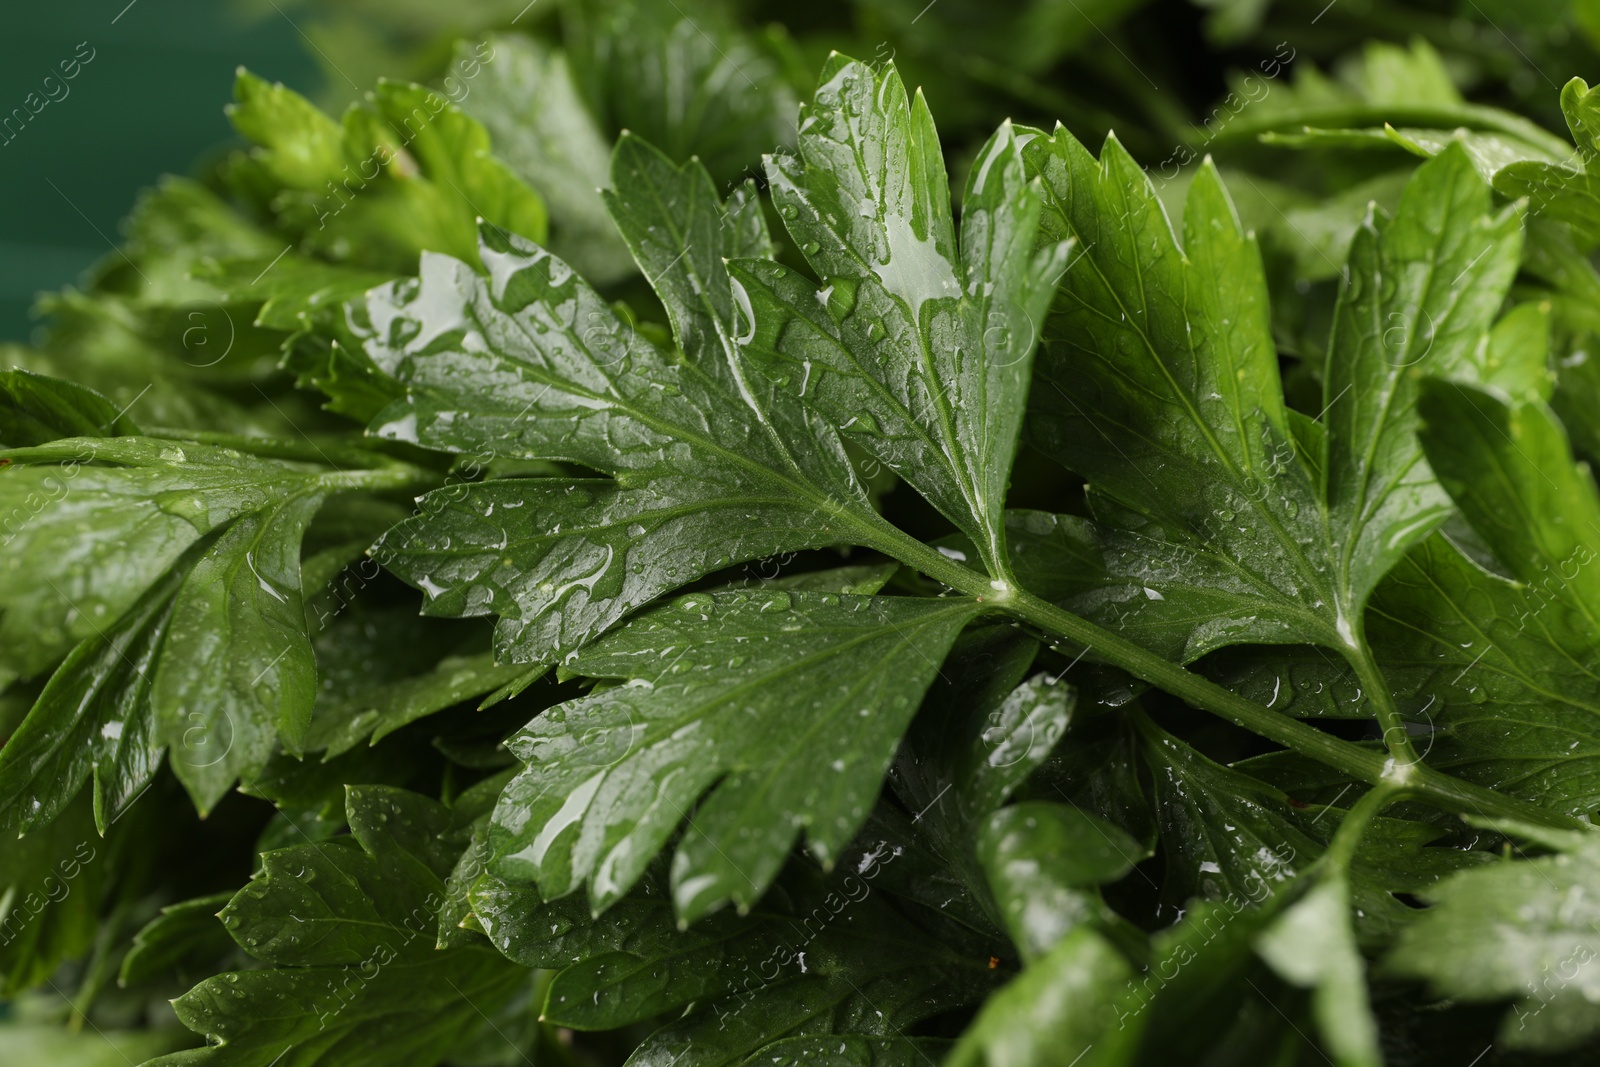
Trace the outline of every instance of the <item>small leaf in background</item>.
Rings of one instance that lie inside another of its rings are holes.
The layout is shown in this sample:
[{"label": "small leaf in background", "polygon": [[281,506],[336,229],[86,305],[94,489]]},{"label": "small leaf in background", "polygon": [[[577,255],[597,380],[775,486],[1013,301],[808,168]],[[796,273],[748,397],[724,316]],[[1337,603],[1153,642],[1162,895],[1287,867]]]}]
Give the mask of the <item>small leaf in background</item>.
[{"label": "small leaf in background", "polygon": [[356,1048],[394,1063],[433,1063],[486,1023],[484,1011],[496,1009],[525,982],[525,972],[485,946],[434,951],[431,918],[443,893],[442,841],[451,831],[451,814],[437,803],[402,790],[370,787],[349,790],[348,810],[353,836],[269,853],[267,869],[230,901],[222,917],[236,942],[265,966],[207,979],[173,1003],[180,1021],[216,1042],[207,1049],[152,1061],[165,1067],[228,1063],[337,1064]]},{"label": "small leaf in background", "polygon": [[1383,1060],[1366,988],[1365,963],[1359,952],[1350,925],[1350,888],[1341,874],[1325,875],[1304,897],[1290,906],[1258,939],[1257,949],[1279,974],[1296,985],[1312,989],[1312,1009],[1321,1036],[1338,1067],[1381,1067]]},{"label": "small leaf in background", "polygon": [[1114,915],[1092,889],[1119,880],[1150,854],[1124,830],[1094,815],[1066,805],[1044,802],[1026,802],[1002,808],[980,827],[977,844],[978,855],[1014,941],[1030,966],[1079,925],[1115,923]]},{"label": "small leaf in background", "polygon": [[338,124],[289,88],[268,83],[241,68],[235,86],[236,103],[228,112],[235,129],[257,147],[235,163],[234,182],[247,187],[264,179],[283,191],[267,198],[280,224],[295,234],[303,250],[366,268],[410,272],[423,249],[433,249],[476,261],[477,219],[536,240],[545,239],[548,219],[542,199],[490,153],[489,137],[483,127],[442,94],[423,86],[381,80],[364,107],[352,107]]},{"label": "small leaf in background", "polygon": [[1564,86],[1561,95],[1562,109],[1577,147],[1576,157],[1555,162],[1532,160],[1513,162],[1494,175],[1495,188],[1507,197],[1528,197],[1531,211],[1568,225],[1574,238],[1586,248],[1600,242],[1600,178],[1593,173],[1600,163],[1595,157],[1600,150],[1600,98],[1583,79],[1575,77]]},{"label": "small leaf in background", "polygon": [[8,997],[50,977],[64,960],[79,956],[91,947],[100,921],[100,911],[114,875],[114,851],[124,845],[121,835],[114,841],[103,840],[96,830],[87,798],[83,798],[42,831],[20,839],[6,833],[0,847],[0,989]]},{"label": "small leaf in background", "polygon": [[631,129],[681,164],[695,157],[703,161],[719,189],[754,173],[764,153],[794,141],[796,100],[766,39],[741,27],[721,9],[708,5],[682,8],[676,0],[613,0],[575,11],[569,29],[567,54],[576,84],[608,135]]},{"label": "small leaf in background", "polygon": [[138,432],[136,426],[102,396],[80,385],[19,369],[0,373],[0,448],[13,448],[44,444],[62,438],[113,436]]},{"label": "small leaf in background", "polygon": [[1553,1051],[1590,1045],[1600,1025],[1593,960],[1600,950],[1595,902],[1588,891],[1600,874],[1600,851],[1584,836],[1562,841],[1556,853],[1533,859],[1509,860],[1457,874],[1421,894],[1430,905],[1406,931],[1382,964],[1388,973],[1425,980],[1436,994],[1474,1003],[1515,1001],[1501,1023],[1499,1040],[1511,1047]]},{"label": "small leaf in background", "polygon": [[592,284],[605,285],[625,277],[636,269],[626,245],[618,237],[597,191],[608,181],[610,135],[602,130],[581,96],[566,55],[536,39],[517,35],[497,35],[487,40],[493,62],[481,63],[478,49],[463,41],[457,45],[457,69],[480,72],[459,106],[483,125],[493,139],[496,155],[542,196],[550,208],[550,249]]}]

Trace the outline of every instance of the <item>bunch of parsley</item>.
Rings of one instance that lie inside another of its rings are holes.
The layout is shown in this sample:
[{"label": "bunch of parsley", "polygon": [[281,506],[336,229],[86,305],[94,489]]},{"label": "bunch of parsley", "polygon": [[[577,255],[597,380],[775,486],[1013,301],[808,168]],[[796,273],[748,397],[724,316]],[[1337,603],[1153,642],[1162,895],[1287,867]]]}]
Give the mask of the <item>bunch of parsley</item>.
[{"label": "bunch of parsley", "polygon": [[[628,0],[536,14],[483,4],[471,39],[438,48],[425,6],[366,40],[354,2],[340,32],[416,81],[383,81],[339,117],[243,71],[229,115],[247,145],[198,179],[168,179],[135,207],[123,247],[77,289],[46,298],[52,328],[0,377],[0,1029],[6,1064],[299,1067],[555,1065],[1408,1065],[1589,1063],[1600,1029],[1600,500],[1585,461],[1599,455],[1600,94],[1528,79],[1591,60],[1592,4],[1447,22],[1427,4],[1170,3],[866,4],[766,27],[733,8]],[[1135,80],[1205,35],[1180,107]],[[1178,24],[1163,36],[1132,17],[1141,6]]]}]

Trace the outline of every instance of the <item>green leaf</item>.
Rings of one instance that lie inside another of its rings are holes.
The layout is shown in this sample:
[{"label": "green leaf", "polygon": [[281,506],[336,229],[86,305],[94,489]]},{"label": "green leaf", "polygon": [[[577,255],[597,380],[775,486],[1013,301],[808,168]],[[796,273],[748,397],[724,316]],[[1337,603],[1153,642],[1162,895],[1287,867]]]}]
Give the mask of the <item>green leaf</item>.
[{"label": "green leaf", "polygon": [[610,135],[602,130],[582,99],[565,54],[530,36],[496,34],[485,41],[492,61],[479,62],[482,49],[461,41],[456,48],[456,68],[463,73],[480,72],[459,104],[465,112],[481,122],[494,140],[497,155],[548,202],[551,216],[550,249],[592,283],[602,285],[619,280],[637,269],[596,191],[607,182]]},{"label": "green leaf", "polygon": [[1135,975],[1127,960],[1103,938],[1088,927],[1079,927],[1060,940],[1047,954],[1031,963],[1020,975],[989,1000],[946,1062],[952,1067],[1032,1067],[1079,1062],[1117,1021],[1117,1000]]},{"label": "green leaf", "polygon": [[153,188],[142,191],[123,227],[127,242],[121,251],[97,268],[95,299],[103,303],[111,290],[131,289],[136,295],[135,303],[148,314],[158,309],[174,310],[180,332],[176,340],[184,347],[187,360],[201,366],[217,355],[203,356],[199,333],[188,333],[197,325],[209,330],[216,323],[216,290],[203,276],[212,262],[270,257],[283,250],[283,241],[250,220],[215,190],[190,179],[167,175]]},{"label": "green leaf", "polygon": [[4,826],[23,832],[43,828],[63,812],[91,776],[93,783],[93,808],[99,829],[105,829],[138,798],[156,775],[166,747],[156,736],[147,678],[156,661],[170,616],[172,599],[192,563],[179,564],[106,631],[80,642],[46,684],[28,715],[0,750],[0,799],[4,805]]},{"label": "green leaf", "polygon": [[990,982],[989,968],[930,939],[886,903],[879,878],[899,857],[887,854],[823,877],[797,863],[749,916],[720,911],[687,931],[677,926],[667,888],[656,871],[598,920],[575,897],[544,903],[534,889],[483,877],[472,890],[472,908],[497,946],[523,965],[560,969],[550,988],[545,1017],[580,1029],[613,1027],[690,1004],[685,1019],[656,1033],[635,1055],[647,1063],[668,1063],[675,1054],[686,1064],[739,1063],[771,1043],[801,1034],[888,1035],[936,1012],[978,1000]]},{"label": "green leaf", "polygon": [[609,140],[612,133],[631,130],[664,150],[675,161],[702,160],[720,189],[744,177],[772,147],[793,143],[795,100],[773,56],[714,5],[701,5],[687,11],[673,0],[619,0],[578,10],[568,24],[567,51],[575,79]]},{"label": "green leaf", "polygon": [[235,102],[226,111],[236,131],[258,146],[252,154],[279,183],[296,188],[315,188],[338,177],[345,162],[343,129],[314,105],[280,83],[270,84],[240,67],[234,85]]},{"label": "green leaf", "polygon": [[[1377,590],[1367,617],[1368,634],[1407,721],[1415,725],[1430,764],[1573,814],[1591,812],[1600,800],[1600,779],[1593,770],[1600,700],[1592,670],[1597,631],[1593,618],[1600,596],[1594,563],[1600,556],[1600,502],[1587,471],[1575,463],[1564,433],[1547,408],[1537,402],[1512,404],[1486,391],[1455,384],[1433,383],[1422,398],[1423,445],[1468,523],[1479,553],[1470,556],[1459,535],[1432,537],[1410,553]],[[1359,681],[1312,651],[1255,661],[1229,683],[1294,715],[1359,715]]]},{"label": "green leaf", "polygon": [[1071,269],[1041,357],[1042,390],[1036,390],[1035,438],[1042,447],[1091,480],[1096,513],[1129,533],[1097,533],[1105,568],[1125,590],[1098,611],[1125,631],[1169,648],[1174,618],[1196,622],[1181,652],[1185,660],[1230,642],[1309,640],[1360,655],[1360,611],[1372,587],[1402,552],[1444,518],[1449,502],[1428,471],[1414,436],[1417,364],[1438,375],[1483,379],[1483,336],[1515,269],[1520,222],[1514,210],[1489,217],[1489,192],[1454,150],[1423,166],[1407,186],[1394,221],[1370,220],[1355,237],[1324,376],[1327,456],[1306,456],[1282,396],[1266,313],[1266,294],[1252,240],[1240,232],[1216,177],[1204,167],[1190,187],[1181,253],[1150,188],[1113,140],[1099,165],[1062,130],[1027,147],[1052,196],[1046,224],[1077,234],[1087,250]]},{"label": "green leaf", "polygon": [[1557,854],[1530,860],[1501,862],[1455,875],[1421,894],[1430,906],[1404,931],[1383,965],[1389,973],[1427,981],[1435,994],[1469,1002],[1514,1000],[1513,1009],[1502,1022],[1498,1041],[1509,1047],[1553,1051],[1581,1046],[1600,1030],[1595,969],[1589,965],[1600,951],[1600,919],[1588,890],[1600,875],[1600,850],[1587,838],[1572,838]]},{"label": "green leaf", "polygon": [[496,1012],[521,987],[527,972],[481,946],[435,951],[429,933],[444,890],[442,879],[459,848],[453,816],[441,806],[418,795],[382,787],[350,788],[347,810],[353,836],[269,853],[262,874],[232,899],[222,915],[235,940],[266,967],[209,978],[173,1003],[182,1022],[214,1043],[206,1050],[151,1062],[169,1067],[219,1063],[304,1067],[378,1057],[391,1064],[432,1065],[485,1024],[485,1012]]},{"label": "green leaf", "polygon": [[257,459],[232,451],[149,438],[64,439],[5,455],[12,462],[0,472],[13,507],[7,548],[0,571],[11,594],[0,621],[1,663],[26,677],[39,673],[71,647],[116,618],[198,538],[246,513],[272,504],[289,490],[315,482],[315,469]]},{"label": "green leaf", "polygon": [[1407,126],[1397,127],[1386,124],[1380,128],[1356,129],[1323,129],[1306,127],[1297,133],[1266,132],[1259,135],[1262,143],[1298,149],[1319,149],[1331,152],[1392,150],[1398,149],[1415,157],[1431,158],[1453,146],[1463,150],[1480,177],[1489,182],[1498,182],[1500,174],[1508,168],[1528,161],[1552,158],[1547,147],[1531,145],[1528,141],[1501,133],[1471,131],[1465,128],[1441,129]]},{"label": "green leaf", "polygon": [[1161,839],[1168,861],[1168,876],[1162,892],[1164,904],[1178,910],[1192,897],[1260,903],[1280,885],[1295,879],[1322,851],[1322,845],[1294,822],[1286,796],[1251,777],[1213,762],[1187,744],[1142,719],[1143,755],[1154,780]]},{"label": "green leaf", "polygon": [[[719,315],[731,300],[721,257],[751,252],[760,217],[746,190],[720,206],[702,167],[675,168],[633,139],[617,148],[609,206],[671,311],[683,359],[662,351],[618,316],[564,264],[524,241],[485,231],[486,280],[446,257],[425,255],[420,280],[377,290],[353,314],[368,357],[403,383],[407,393],[378,416],[377,434],[473,455],[566,460],[612,474],[616,479],[503,480],[455,487],[424,499],[422,515],[388,533],[374,554],[385,566],[424,590],[430,615],[497,614],[496,655],[527,663],[554,663],[659,594],[728,564],[803,548],[859,541],[882,531],[836,435],[784,394],[750,374],[733,342],[733,324]],[[677,204],[688,231],[666,210]]]},{"label": "green leaf", "polygon": [[385,272],[360,270],[324,262],[285,251],[274,257],[236,259],[210,263],[204,273],[205,279],[219,289],[219,299],[230,304],[262,304],[254,319],[255,325],[277,330],[294,331],[302,328],[305,317],[324,306],[338,306],[368,290],[392,279],[393,275]]},{"label": "green leaf", "polygon": [[1072,806],[1038,801],[1010,805],[994,813],[980,828],[976,850],[1012,938],[1031,967],[1074,929],[1084,925],[1114,923],[1113,914],[1092,888],[1120,880],[1150,853],[1120,827]]},{"label": "green leaf", "polygon": [[[386,406],[403,396],[403,388],[391,377],[379,369],[360,347],[324,333],[306,331],[294,335],[285,345],[284,368],[295,375],[296,385],[303,389],[314,389],[328,396],[324,408],[368,424]],[[325,312],[317,316],[322,331],[333,332],[335,319],[322,317]]]},{"label": "green leaf", "polygon": [[[1142,645],[1176,661],[1191,658],[1195,647],[1205,648],[1254,623],[1241,615],[1235,563],[1218,551],[1165,554],[1167,542],[1075,516],[1015,510],[1006,513],[1007,534],[1015,576],[1023,587],[1109,627],[1136,636]],[[1142,553],[1152,553],[1149,567]]]},{"label": "green leaf", "polygon": [[1556,573],[1570,606],[1581,611],[1600,610],[1600,574],[1582,565],[1600,549],[1600,498],[1586,466],[1575,463],[1565,433],[1547,409],[1538,404],[1511,405],[1487,391],[1443,383],[1430,383],[1421,408],[1427,424],[1422,440],[1441,480],[1472,527],[1513,577],[1532,588],[1552,577],[1552,567],[1570,567]]},{"label": "green leaf", "polygon": [[495,871],[505,878],[537,882],[546,897],[562,897],[586,882],[597,912],[621,898],[694,807],[671,871],[674,904],[686,923],[731,900],[748,909],[772,880],[802,830],[815,856],[830,864],[865,820],[902,733],[956,635],[979,608],[970,601],[778,592],[692,594],[647,614],[581,652],[567,669],[591,677],[629,680],[546,712],[507,744],[529,767],[504,792],[494,819]]},{"label": "green leaf", "polygon": [[130,419],[126,421],[110,402],[92,390],[70,382],[19,369],[0,373],[0,448],[23,447],[47,443],[61,438],[111,436],[139,432]]},{"label": "green leaf", "polygon": [[500,701],[496,691],[515,685],[518,692],[544,673],[543,669],[494,664],[488,650],[491,627],[480,623],[465,624],[418,617],[416,597],[385,577],[374,559],[365,558],[341,566],[309,603],[320,684],[305,749],[322,751],[325,763],[369,740],[372,745],[411,723],[478,697],[480,710]]},{"label": "green leaf", "polygon": [[[1445,141],[1458,129],[1488,134],[1510,148],[1510,154],[1556,162],[1570,154],[1570,148],[1535,122],[1508,110],[1463,102],[1439,53],[1428,41],[1418,38],[1407,49],[1379,39],[1368,43],[1336,82],[1309,63],[1295,65],[1292,84],[1276,84],[1224,127],[1221,135],[1232,142],[1272,132],[1300,132],[1305,129],[1365,129],[1380,137],[1385,124],[1435,132]],[[1281,44],[1274,54],[1273,70],[1283,69],[1275,59],[1294,60],[1294,53],[1284,58]]]},{"label": "green leaf", "polygon": [[1591,89],[1583,79],[1574,77],[1564,86],[1561,95],[1561,106],[1578,149],[1575,158],[1564,158],[1556,162],[1533,160],[1512,163],[1494,175],[1495,188],[1508,197],[1528,197],[1532,212],[1566,224],[1584,246],[1591,247],[1600,240],[1600,177],[1596,177],[1596,152],[1600,150],[1600,92]]},{"label": "green leaf", "polygon": [[[1560,599],[1561,581],[1552,579],[1548,588],[1530,589],[1486,570],[1450,539],[1437,534],[1410,553],[1378,589],[1367,615],[1367,633],[1404,719],[1430,765],[1568,812],[1592,811],[1600,794],[1600,780],[1586,755],[1600,745],[1595,723],[1597,704],[1588,663],[1594,647],[1594,633]],[[1361,717],[1362,687],[1352,673],[1314,649],[1291,649],[1243,667],[1222,668],[1217,676],[1239,692],[1296,716]]]},{"label": "green leaf", "polygon": [[[417,218],[432,220],[447,210],[451,217],[450,228],[411,237],[416,247],[471,254],[476,240],[474,218],[541,242],[547,235],[547,217],[543,201],[491,154],[488,135],[481,126],[441,95],[420,85],[380,81],[372,99],[377,113],[389,127],[373,139],[376,146],[387,131],[400,140],[393,169],[395,196],[374,201],[371,219],[362,219],[361,234],[380,232],[384,224],[413,224]],[[428,180],[426,186],[405,172],[400,152],[410,156]]]},{"label": "green leaf", "polygon": [[[1090,480],[1096,497],[1134,536],[1116,547],[1139,561],[1137,598],[1116,597],[1142,630],[1173,611],[1213,620],[1189,636],[1184,659],[1233,640],[1277,641],[1311,625],[1326,634],[1332,629],[1284,593],[1303,590],[1308,601],[1327,580],[1314,570],[1300,539],[1320,538],[1316,486],[1293,444],[1267,318],[1267,293],[1253,239],[1240,231],[1215,171],[1203,167],[1189,190],[1182,252],[1148,183],[1116,140],[1108,140],[1100,164],[1062,129],[1051,138],[1035,137],[1024,150],[1049,192],[1044,224],[1055,233],[1078,235],[1086,250],[1070,267],[1040,355],[1040,379],[1034,391],[1033,441]],[[1202,586],[1210,602],[1200,610],[1165,587],[1174,579]]]},{"label": "green leaf", "polygon": [[1323,875],[1309,891],[1274,920],[1257,940],[1257,950],[1282,977],[1296,985],[1312,989],[1312,1011],[1320,1034],[1337,1067],[1381,1067],[1384,1061],[1379,1048],[1377,1028],[1368,1000],[1364,962],[1358,950],[1350,923],[1351,897],[1349,885],[1341,873]]},{"label": "green leaf", "polygon": [[773,250],[753,184],[744,183],[720,206],[700,167],[675,165],[663,153],[638,138],[624,132],[613,153],[611,171],[615,190],[603,190],[601,195],[613,221],[664,304],[680,349],[732,383],[738,385],[736,347],[730,328],[734,319],[734,293],[724,267],[728,256],[772,257]]},{"label": "green leaf", "polygon": [[[1292,262],[1292,278],[1316,282],[1341,277],[1352,239],[1366,216],[1370,204],[1377,203],[1382,210],[1392,215],[1410,173],[1404,170],[1391,171],[1331,193],[1309,193],[1264,175],[1238,172],[1226,167],[1221,169],[1245,230],[1257,231],[1270,279],[1274,267],[1287,256]],[[1294,338],[1305,361],[1322,355],[1326,341],[1325,335]],[[1315,330],[1325,330],[1325,321],[1315,322]],[[1276,313],[1280,318],[1284,311],[1280,304]],[[1288,348],[1280,335],[1280,345]]]},{"label": "green leaf", "polygon": [[1512,308],[1492,328],[1489,338],[1489,349],[1481,384],[1499,390],[1518,402],[1550,402],[1555,383],[1554,376],[1549,368],[1551,360],[1551,308],[1543,303],[1523,303]]},{"label": "green leaf", "polygon": [[904,821],[881,808],[864,836],[882,839],[876,847],[912,854],[912,861],[897,861],[890,877],[895,892],[965,926],[992,945],[1002,928],[1000,911],[995,908],[974,845],[984,820],[1048,760],[1074,716],[1078,694],[1058,677],[1028,673],[1038,651],[1037,642],[1006,625],[971,627],[961,635],[941,669],[900,749],[891,774],[892,791],[912,816]]},{"label": "green leaf", "polygon": [[302,751],[316,692],[316,668],[301,592],[299,561],[301,538],[322,500],[321,492],[292,494],[231,524],[195,564],[174,597],[161,648],[162,666],[151,681],[150,700],[158,737],[173,749],[172,767],[205,815],[239,778],[260,769],[281,741],[292,753]]},{"label": "green leaf", "polygon": [[1251,995],[1242,986],[1259,967],[1253,950],[1255,940],[1290,900],[1290,892],[1276,891],[1258,897],[1227,896],[1193,902],[1180,921],[1153,936],[1148,962],[1117,990],[1112,1010],[1118,1028],[1105,1031],[1105,1045],[1087,1063],[1092,1066],[1130,1064],[1177,1049],[1206,1048],[1247,1016],[1242,1003]]},{"label": "green leaf", "polygon": [[115,869],[114,853],[123,840],[102,841],[96,833],[89,804],[84,801],[70,807],[49,827],[19,839],[7,833],[0,843],[0,958],[0,993],[10,997],[51,977],[62,962],[85,953],[92,946],[100,921],[100,911]]},{"label": "green leaf", "polygon": [[[1463,667],[1452,685],[1492,686],[1498,701],[1534,704],[1527,724],[1542,727],[1538,735],[1524,732],[1517,747],[1546,745],[1553,773],[1543,779],[1558,790],[1539,789],[1535,764],[1524,763],[1522,775],[1501,784],[1515,792],[1539,791],[1544,800],[1583,810],[1592,809],[1595,792],[1580,769],[1594,750],[1592,723],[1596,689],[1588,668],[1596,636],[1595,612],[1600,610],[1600,577],[1590,565],[1600,554],[1600,499],[1586,467],[1575,464],[1564,432],[1546,408],[1536,403],[1511,405],[1483,391],[1440,384],[1424,396],[1427,453],[1465,518],[1521,588],[1485,576],[1456,586],[1464,615],[1479,631],[1469,647],[1485,670]],[[1494,590],[1488,598],[1470,599],[1472,586]],[[1479,708],[1451,718],[1478,718],[1485,709]],[[1533,693],[1515,682],[1532,681]]]},{"label": "green leaf", "polygon": [[364,688],[340,704],[317,707],[306,742],[307,749],[325,750],[325,758],[337,757],[367,739],[374,745],[398,729],[420,719],[472,699],[482,697],[510,683],[525,680],[529,672],[521,665],[496,665],[490,652],[444,656],[427,672]]},{"label": "green leaf", "polygon": [[123,987],[145,985],[170,976],[186,985],[207,972],[218,969],[219,962],[229,960],[238,950],[218,915],[232,894],[222,893],[167,906],[137,933],[120,966],[118,984]]},{"label": "green leaf", "polygon": [[1038,330],[1071,244],[1049,240],[1036,250],[1041,191],[1024,176],[1020,138],[1007,123],[980,152],[963,198],[960,242],[954,229],[943,162],[931,116],[920,94],[911,103],[892,64],[880,72],[835,54],[825,66],[814,103],[802,108],[799,156],[769,159],[769,177],[779,212],[823,286],[770,262],[741,262],[733,266],[737,298],[747,323],[742,341],[767,370],[912,485],[978,545],[992,577],[1003,583],[1008,573],[1001,521],[1005,494],[1020,429]]},{"label": "green leaf", "polygon": [[[792,1035],[849,1034],[899,1036],[922,1020],[973,1004],[988,986],[986,964],[979,960],[952,962],[945,953],[928,949],[926,936],[903,928],[885,939],[862,938],[837,961],[824,946],[818,946],[815,971],[771,990],[771,994],[752,998],[738,994],[711,1003],[707,1009],[660,1028],[630,1058],[635,1067],[711,1067],[746,1062],[774,1042]],[[895,934],[914,939],[908,944]]]},{"label": "green leaf", "polygon": [[140,424],[270,436],[292,433],[294,400],[282,394],[271,380],[281,335],[251,326],[248,308],[236,315],[219,301],[220,293],[208,284],[196,283],[201,293],[172,306],[152,307],[139,298],[115,294],[85,294],[70,290],[42,297],[38,307],[54,321],[43,351],[14,361],[19,367],[87,383]]},{"label": "green leaf", "polygon": [[548,218],[541,198],[490,153],[488,132],[446,97],[424,86],[381,80],[364,107],[352,107],[338,124],[290,89],[269,84],[241,69],[235,84],[236,103],[228,113],[236,129],[258,147],[236,169],[255,172],[280,191],[268,198],[280,228],[296,235],[303,250],[383,271],[410,271],[420,250],[433,249],[476,261],[476,219],[537,240],[545,239]]},{"label": "green leaf", "polygon": [[20,494],[21,523],[0,568],[14,591],[0,621],[8,645],[1,663],[28,677],[77,644],[18,733],[25,742],[0,749],[0,795],[8,798],[7,823],[28,828],[49,820],[94,770],[99,824],[103,826],[146,785],[164,746],[174,753],[172,766],[203,812],[211,808],[237,777],[259,770],[281,739],[293,749],[301,745],[315,692],[315,667],[300,589],[300,537],[324,496],[344,489],[399,487],[413,481],[402,469],[338,471],[322,464],[274,459],[272,442],[255,443],[267,457],[200,443],[123,437],[67,439],[6,454],[12,462],[0,475]]},{"label": "green leaf", "polygon": [[[1520,246],[1520,213],[1512,209],[1490,217],[1488,192],[1460,152],[1449,151],[1422,167],[1408,185],[1393,223],[1358,234],[1351,251],[1352,283],[1340,297],[1325,375],[1328,443],[1325,489],[1345,557],[1346,619],[1350,619],[1380,577],[1426,529],[1442,519],[1447,504],[1425,465],[1413,431],[1417,366],[1432,376],[1484,380],[1478,349],[1515,270]],[[1392,290],[1382,280],[1406,272]]]},{"label": "green leaf", "polygon": [[1057,677],[1028,673],[1038,649],[1037,643],[1005,626],[969,629],[957,643],[933,685],[895,764],[895,789],[910,810],[929,818],[928,828],[953,864],[969,849],[973,827],[1008,798],[1049,756],[1073,717],[1077,694]]}]

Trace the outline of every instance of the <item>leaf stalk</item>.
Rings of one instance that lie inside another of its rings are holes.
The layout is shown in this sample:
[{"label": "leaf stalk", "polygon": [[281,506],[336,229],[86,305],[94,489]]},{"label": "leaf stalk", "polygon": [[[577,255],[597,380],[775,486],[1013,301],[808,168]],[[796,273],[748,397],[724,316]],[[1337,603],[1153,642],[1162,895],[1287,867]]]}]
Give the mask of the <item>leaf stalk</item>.
[{"label": "leaf stalk", "polygon": [[[998,593],[986,575],[960,565],[903,532],[876,530],[871,545],[951,588],[1052,635],[1083,645],[1104,661],[1199,708],[1374,787],[1403,788],[1418,797],[1455,814],[1513,818],[1560,829],[1590,828],[1584,821],[1456,778],[1426,766],[1415,758],[1376,751],[1339,739],[1303,722],[1257,704],[1094,623],[1013,585]],[[1390,696],[1379,675],[1369,693]],[[1390,698],[1387,702],[1396,723],[1399,717]],[[1363,685],[1372,686],[1373,680],[1363,676]]]}]

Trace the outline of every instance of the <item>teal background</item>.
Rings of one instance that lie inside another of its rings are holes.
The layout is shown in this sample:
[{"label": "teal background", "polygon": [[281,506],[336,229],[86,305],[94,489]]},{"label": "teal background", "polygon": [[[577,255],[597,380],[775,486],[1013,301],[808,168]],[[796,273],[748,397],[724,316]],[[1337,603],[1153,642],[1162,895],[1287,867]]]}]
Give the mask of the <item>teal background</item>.
[{"label": "teal background", "polygon": [[46,105],[11,143],[0,145],[0,340],[26,340],[39,325],[28,313],[36,293],[70,284],[119,239],[118,225],[139,191],[164,173],[187,173],[232,137],[222,109],[230,99],[234,70],[241,64],[270,79],[313,94],[322,81],[309,47],[290,18],[303,22],[306,12],[281,5],[288,17],[265,6],[266,16],[250,20],[219,0],[113,0],[56,0],[44,3],[8,4],[0,34],[0,116],[8,115],[31,92],[43,94],[41,82],[85,40],[97,53],[72,82],[66,98]]}]

